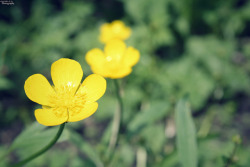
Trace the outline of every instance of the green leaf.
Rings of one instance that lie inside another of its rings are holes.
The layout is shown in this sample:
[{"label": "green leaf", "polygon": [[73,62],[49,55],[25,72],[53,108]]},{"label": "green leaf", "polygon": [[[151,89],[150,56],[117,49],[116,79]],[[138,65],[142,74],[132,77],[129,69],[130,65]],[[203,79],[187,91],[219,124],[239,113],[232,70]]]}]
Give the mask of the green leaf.
[{"label": "green leaf", "polygon": [[[133,145],[128,144],[130,143],[122,143],[117,149],[114,156],[111,161],[110,166],[115,166],[124,167],[133,166],[133,163],[134,165],[136,155],[135,148],[133,148]],[[120,165],[117,165],[118,164]]]},{"label": "green leaf", "polygon": [[71,132],[70,138],[69,140],[74,144],[86,155],[93,161],[96,167],[103,167],[103,164],[101,160],[94,147],[91,146],[88,142],[89,141],[84,141],[83,137],[80,135],[72,131]]},{"label": "green leaf", "polygon": [[[34,122],[34,123],[22,132],[14,141],[10,148],[10,151],[14,151],[13,150],[17,151],[18,155],[23,159],[29,156],[38,151],[47,145],[55,136],[57,132],[59,127],[58,126],[49,128],[47,130],[47,126],[44,126],[36,122]],[[69,134],[68,135],[66,128],[59,140],[60,141],[66,140],[68,138]]]},{"label": "green leaf", "polygon": [[7,43],[6,42],[2,42],[0,46],[0,66],[1,68],[4,62],[4,59],[7,47]]},{"label": "green leaf", "polygon": [[[46,126],[43,126],[36,122],[33,123],[33,124],[21,132],[19,135],[14,141],[10,148],[11,148],[11,150],[17,149],[23,147],[27,146],[25,145],[27,144],[28,146],[31,140],[32,140],[31,138],[37,135],[37,132],[39,132],[45,129]],[[29,141],[29,143],[26,142]]]},{"label": "green leaf", "polygon": [[13,83],[9,80],[6,78],[0,75],[0,90],[4,90],[9,89],[13,87]]},{"label": "green leaf", "polygon": [[171,99],[177,99],[177,100],[184,96],[187,92],[188,93],[190,94],[189,99],[192,106],[195,110],[199,109],[203,106],[204,106],[207,100],[210,96],[215,86],[215,82],[212,77],[206,74],[202,69],[197,66],[196,65],[194,61],[191,57],[186,56],[180,60],[174,61],[176,62],[171,62],[167,65],[165,69],[167,77],[167,81],[166,79],[161,79],[163,78],[162,76],[158,78],[158,82],[160,82],[164,87],[168,93],[171,97]]},{"label": "green leaf", "polygon": [[177,129],[177,145],[179,160],[181,163],[183,167],[196,167],[198,162],[197,153],[197,149],[196,132],[194,123],[191,114],[189,105],[185,97],[184,99],[179,100],[178,105],[177,103],[175,114],[175,118]]},{"label": "green leaf", "polygon": [[163,118],[167,115],[169,107],[168,103],[165,101],[157,101],[150,103],[150,104],[149,108],[144,111],[139,112],[134,118],[128,126],[128,129],[132,132],[133,132],[137,131],[146,126],[153,123],[158,120]]},{"label": "green leaf", "polygon": [[0,145],[0,166],[7,166],[8,158],[6,158],[6,154],[7,155],[6,153],[8,153],[8,151],[6,147],[7,146]]},{"label": "green leaf", "polygon": [[159,167],[172,167],[176,166],[176,165],[178,162],[178,156],[176,151],[172,152],[170,155],[169,153],[167,157],[166,155],[162,161],[160,161],[160,163],[154,166]]},{"label": "green leaf", "polygon": [[[166,143],[166,137],[164,131],[165,129],[164,124],[153,124],[155,125],[151,125],[144,128],[141,133],[141,137],[145,140],[145,146],[146,146],[154,153],[156,154],[159,153],[162,149],[163,151],[164,143]],[[155,137],[152,137],[153,136]]]}]

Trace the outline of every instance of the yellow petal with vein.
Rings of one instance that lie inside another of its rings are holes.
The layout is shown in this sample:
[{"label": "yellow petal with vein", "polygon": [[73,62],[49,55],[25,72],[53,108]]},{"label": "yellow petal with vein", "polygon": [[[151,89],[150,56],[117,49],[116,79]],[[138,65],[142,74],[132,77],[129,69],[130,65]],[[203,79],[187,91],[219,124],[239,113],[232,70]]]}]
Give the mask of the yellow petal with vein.
[{"label": "yellow petal with vein", "polygon": [[87,103],[83,109],[77,114],[69,117],[68,122],[74,122],[79,121],[83,119],[87,118],[92,115],[96,111],[98,107],[98,103],[94,102],[92,103]]},{"label": "yellow petal with vein", "polygon": [[83,74],[83,72],[81,66],[77,61],[65,58],[61,58],[52,64],[51,69],[51,76],[56,89],[64,87],[62,88],[68,87],[70,90],[71,88],[73,93],[78,87],[81,81]]},{"label": "yellow petal with vein", "polygon": [[94,102],[100,98],[102,97],[106,90],[106,80],[101,76],[97,74],[94,74],[90,75],[85,79],[77,92],[77,94],[85,94],[86,96],[86,101],[89,102]]},{"label": "yellow petal with vein", "polygon": [[31,76],[25,81],[24,89],[26,94],[29,99],[39,104],[44,105],[50,106],[50,97],[55,94],[54,89],[53,89],[48,81],[43,75],[39,74],[35,74]]},{"label": "yellow petal with vein", "polygon": [[[67,121],[68,117],[68,115],[67,114],[63,114],[66,116],[61,117],[57,117],[53,112],[51,108],[45,108],[43,109],[39,109],[35,110],[35,116],[38,122],[43,125],[48,126],[54,126],[59,125]],[[65,111],[59,111],[62,112],[67,112],[65,108]]]}]

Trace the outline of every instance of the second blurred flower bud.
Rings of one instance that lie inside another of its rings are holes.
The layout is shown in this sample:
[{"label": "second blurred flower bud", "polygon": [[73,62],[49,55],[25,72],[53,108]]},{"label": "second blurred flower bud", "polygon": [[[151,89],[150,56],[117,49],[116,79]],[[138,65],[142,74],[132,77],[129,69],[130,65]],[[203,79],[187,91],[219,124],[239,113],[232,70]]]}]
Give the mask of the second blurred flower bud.
[{"label": "second blurred flower bud", "polygon": [[106,23],[102,25],[100,29],[101,33],[99,38],[102,43],[106,43],[111,40],[114,39],[126,40],[126,39],[130,37],[131,33],[131,29],[130,28],[125,26],[125,25],[122,21],[118,20],[116,20],[111,23]]}]

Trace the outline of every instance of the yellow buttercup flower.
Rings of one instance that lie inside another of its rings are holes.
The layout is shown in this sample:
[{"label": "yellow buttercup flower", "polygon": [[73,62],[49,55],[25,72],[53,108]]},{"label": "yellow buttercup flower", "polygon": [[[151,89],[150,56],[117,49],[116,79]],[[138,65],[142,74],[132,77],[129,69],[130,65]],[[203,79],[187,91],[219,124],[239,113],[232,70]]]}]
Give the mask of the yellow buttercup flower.
[{"label": "yellow buttercup flower", "polygon": [[86,118],[90,116],[97,110],[98,106],[97,100],[105,93],[106,87],[106,80],[102,76],[95,74],[89,76],[81,83],[83,72],[80,64],[76,61],[70,59],[62,58],[53,63],[51,67],[51,75],[54,86],[52,87],[48,81],[43,75],[39,74],[35,74],[29,77],[25,82],[24,89],[26,94],[29,99],[37,103],[42,105],[42,109],[35,109],[35,117],[39,123],[48,126],[52,126],[61,124],[65,122],[73,122],[81,120]]},{"label": "yellow buttercup flower", "polygon": [[104,52],[101,50],[96,48],[89,51],[86,55],[86,59],[87,63],[91,66],[93,73],[99,74],[105,77],[114,79],[121,78],[122,78],[128,75],[132,72],[132,66],[134,66],[139,60],[140,55],[139,51],[132,47],[127,48],[125,43],[123,41],[119,40],[112,40],[106,44],[105,49],[104,47]]},{"label": "yellow buttercup flower", "polygon": [[102,43],[106,43],[111,40],[113,39],[117,39],[126,40],[131,34],[131,30],[130,28],[125,26],[125,24],[121,21],[117,20],[110,23],[106,23],[102,25],[100,29],[101,33],[99,38]]}]

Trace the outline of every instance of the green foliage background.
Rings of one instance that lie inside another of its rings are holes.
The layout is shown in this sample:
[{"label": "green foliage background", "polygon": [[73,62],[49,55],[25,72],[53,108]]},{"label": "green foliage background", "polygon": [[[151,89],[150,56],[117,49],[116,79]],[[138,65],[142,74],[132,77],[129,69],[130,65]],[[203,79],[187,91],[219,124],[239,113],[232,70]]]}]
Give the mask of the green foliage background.
[{"label": "green foliage background", "polygon": [[[176,139],[175,108],[177,101],[188,93],[193,118],[188,118],[188,122],[193,120],[196,128],[198,163],[199,167],[223,166],[225,157],[229,157],[233,149],[232,137],[237,133],[241,136],[242,142],[236,154],[234,167],[248,167],[250,163],[250,145],[249,141],[250,113],[250,2],[246,0],[177,0],[104,0],[62,1],[35,0],[28,2],[24,1],[14,2],[14,6],[0,5],[0,133],[0,158],[6,156],[0,160],[0,166],[4,166],[11,162],[15,162],[26,157],[48,143],[55,133],[58,127],[48,128],[36,123],[33,111],[39,106],[32,102],[26,97],[23,87],[25,81],[31,74],[40,73],[44,75],[51,81],[50,74],[50,67],[52,63],[62,57],[71,58],[79,61],[83,68],[85,77],[92,73],[85,60],[85,53],[92,48],[104,48],[98,40],[99,28],[103,23],[119,19],[124,21],[133,31],[132,36],[125,42],[130,46],[137,48],[141,54],[140,62],[133,68],[132,74],[121,80],[125,110],[123,120],[125,127],[115,155],[111,162],[110,166],[128,167],[133,166],[177,167],[181,166]],[[109,140],[113,114],[117,106],[113,82],[108,79],[107,92],[99,101],[99,108],[93,116],[80,122],[67,124],[63,135],[58,144],[45,154],[27,165],[27,167],[40,166],[60,167],[64,166],[83,167],[105,166],[105,157]],[[187,150],[186,155],[194,154]],[[20,133],[25,130],[26,135]],[[14,141],[19,134],[21,135]]]}]

